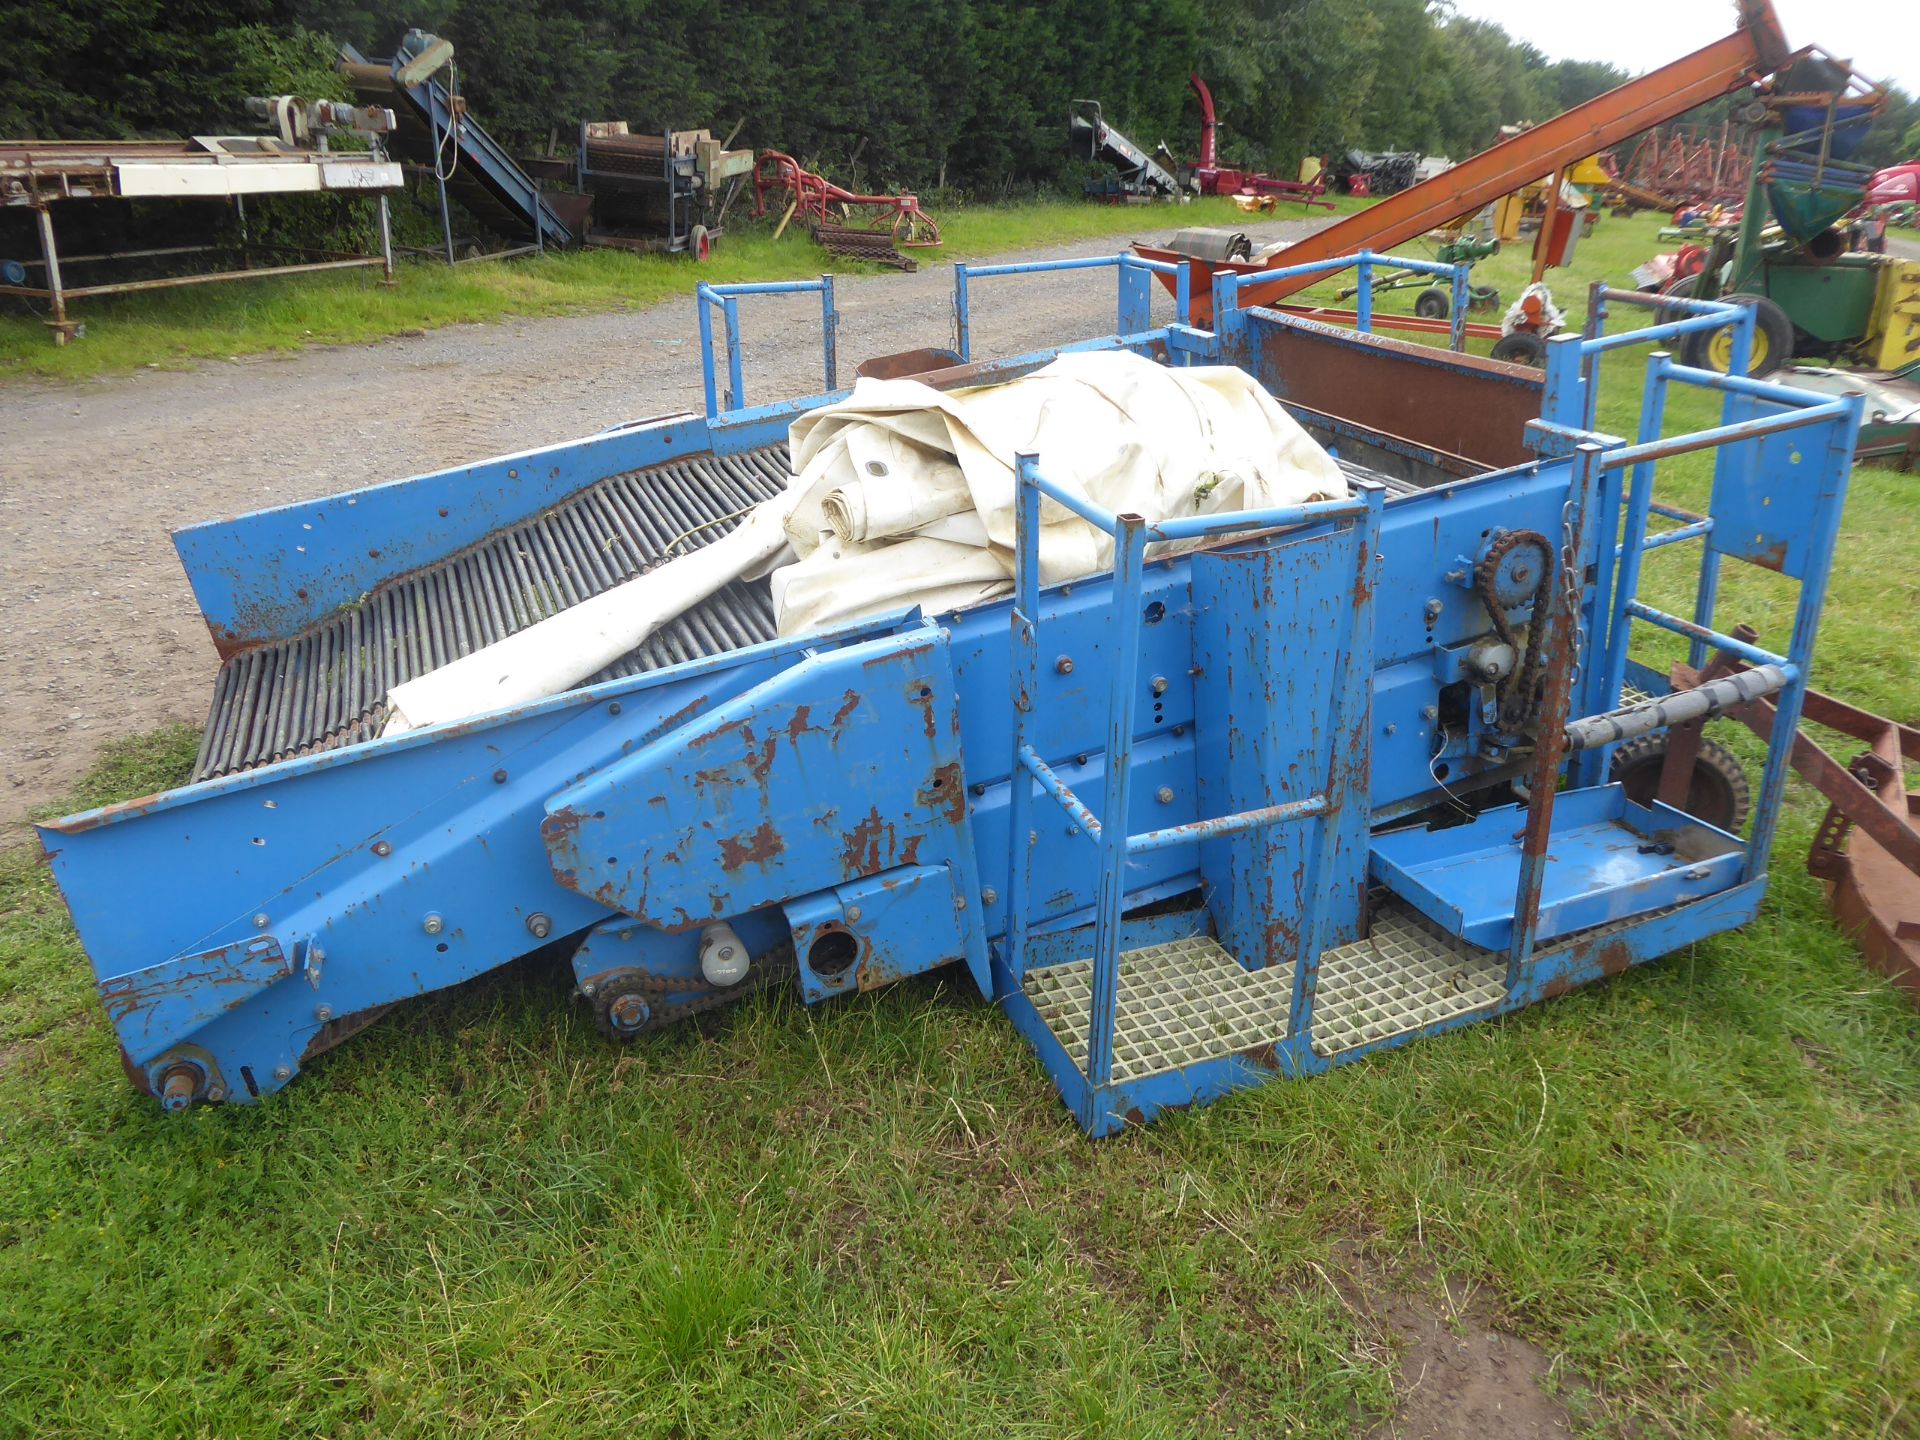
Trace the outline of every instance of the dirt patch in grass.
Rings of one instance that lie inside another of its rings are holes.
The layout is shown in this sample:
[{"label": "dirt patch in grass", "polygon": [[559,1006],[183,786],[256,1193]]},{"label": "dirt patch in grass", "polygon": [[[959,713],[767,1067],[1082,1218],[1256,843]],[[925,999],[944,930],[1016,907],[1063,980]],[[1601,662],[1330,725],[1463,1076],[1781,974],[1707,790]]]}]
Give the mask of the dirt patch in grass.
[{"label": "dirt patch in grass", "polygon": [[1334,1280],[1348,1306],[1386,1335],[1397,1361],[1396,1410],[1367,1432],[1368,1440],[1551,1440],[1575,1434],[1568,1408],[1544,1388],[1555,1361],[1538,1346],[1501,1330],[1486,1295],[1464,1282],[1423,1269],[1404,1276],[1389,1275],[1356,1246],[1336,1250]]}]

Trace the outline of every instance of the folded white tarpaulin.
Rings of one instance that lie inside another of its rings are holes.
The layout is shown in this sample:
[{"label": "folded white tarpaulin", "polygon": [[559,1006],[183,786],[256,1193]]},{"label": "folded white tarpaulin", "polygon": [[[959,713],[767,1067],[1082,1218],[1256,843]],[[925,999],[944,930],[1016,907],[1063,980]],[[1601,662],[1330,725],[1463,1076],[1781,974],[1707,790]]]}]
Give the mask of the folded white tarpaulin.
[{"label": "folded white tarpaulin", "polygon": [[[1014,458],[1021,451],[1035,452],[1048,479],[1114,513],[1138,513],[1149,520],[1279,506],[1347,495],[1347,482],[1335,463],[1247,373],[1234,367],[1168,368],[1126,351],[1071,353],[1024,378],[988,387],[941,392],[913,380],[861,380],[848,400],[801,417],[790,429],[797,498],[786,529],[797,562],[774,571],[772,585],[780,633],[793,635],[913,604],[933,613],[1007,593],[1012,584],[1014,545]],[[1041,565],[1044,582],[1056,583],[1111,568],[1112,540],[1063,507],[1049,500],[1042,507]]]},{"label": "folded white tarpaulin", "polygon": [[785,550],[784,505],[791,491],[749,511],[737,527],[703,547],[390,690],[384,734],[392,734],[522,704],[569,690],[638,646],[659,629],[738,578],[761,567]]},{"label": "folded white tarpaulin", "polygon": [[[935,614],[1008,593],[1014,572],[1014,456],[1034,451],[1048,479],[1114,513],[1137,513],[1151,521],[1344,497],[1349,487],[1334,461],[1245,372],[1229,367],[1166,368],[1126,351],[1064,355],[1028,377],[992,386],[943,393],[913,380],[861,380],[847,401],[804,415],[791,427],[790,446],[797,475],[787,491],[750,511],[737,528],[703,547],[388,692],[388,733],[451,721],[555,694],[578,685],[733,580],[769,572],[780,634],[798,634],[913,605]],[[1042,504],[1041,569],[1045,583],[1058,583],[1111,568],[1111,538],[1050,499]]]}]

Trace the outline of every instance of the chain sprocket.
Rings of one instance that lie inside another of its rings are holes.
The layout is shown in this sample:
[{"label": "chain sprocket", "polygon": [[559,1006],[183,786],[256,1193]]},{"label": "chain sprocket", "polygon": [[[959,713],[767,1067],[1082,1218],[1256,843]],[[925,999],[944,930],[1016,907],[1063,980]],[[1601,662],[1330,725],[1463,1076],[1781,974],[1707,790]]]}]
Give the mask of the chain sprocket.
[{"label": "chain sprocket", "polygon": [[[652,975],[636,969],[623,970],[595,982],[590,1001],[596,1024],[606,1038],[623,1044],[682,1020],[733,1003],[791,976],[797,967],[791,946],[786,944],[755,963],[747,976],[735,985],[720,988],[698,977]],[[644,1007],[644,1013],[634,1013],[633,1001]],[[625,1017],[618,1013],[623,1005],[628,1006]]]},{"label": "chain sprocket", "polygon": [[[1552,592],[1554,548],[1544,535],[1530,529],[1503,532],[1491,541],[1475,573],[1476,591],[1483,602],[1496,633],[1514,651],[1517,660],[1509,675],[1495,685],[1502,730],[1519,731],[1532,719],[1539,702],[1540,647],[1530,642]],[[1529,627],[1529,642],[1523,649],[1506,611],[1516,607],[1502,592],[1503,571],[1509,557],[1522,550],[1531,550],[1538,558],[1539,574],[1530,599],[1534,621]]]}]

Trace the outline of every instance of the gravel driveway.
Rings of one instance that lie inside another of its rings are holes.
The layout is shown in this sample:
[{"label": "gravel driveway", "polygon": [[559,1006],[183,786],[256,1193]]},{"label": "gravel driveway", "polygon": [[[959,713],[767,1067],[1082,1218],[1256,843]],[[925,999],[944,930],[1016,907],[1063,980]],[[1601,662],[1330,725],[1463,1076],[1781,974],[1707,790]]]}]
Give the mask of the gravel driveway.
[{"label": "gravel driveway", "polygon": [[[624,420],[702,406],[697,337],[690,299],[641,311],[455,326],[364,347],[337,347],[75,384],[0,383],[0,521],[6,539],[0,589],[5,662],[0,675],[0,845],[21,838],[24,813],[63,794],[107,740],[168,721],[203,721],[218,661],[167,537],[179,526],[578,437]],[[982,282],[973,292],[975,357],[1008,354],[1111,330],[1114,282],[1110,271]],[[843,377],[868,356],[950,342],[951,270],[935,265],[917,273],[845,278],[837,288]],[[818,300],[806,295],[743,305],[747,397],[756,404],[819,390]],[[1298,237],[1328,222],[1311,218],[1247,227],[1261,241]],[[1001,259],[1112,253],[1122,243],[1110,238]],[[1142,215],[1143,238],[1169,229]]]}]

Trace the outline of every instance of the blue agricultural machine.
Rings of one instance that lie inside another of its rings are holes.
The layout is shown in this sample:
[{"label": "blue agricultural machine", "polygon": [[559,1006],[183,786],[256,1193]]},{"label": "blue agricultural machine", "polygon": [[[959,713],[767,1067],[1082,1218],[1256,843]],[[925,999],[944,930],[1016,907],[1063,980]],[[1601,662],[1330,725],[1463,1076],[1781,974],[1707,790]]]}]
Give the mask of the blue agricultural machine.
[{"label": "blue agricultural machine", "polygon": [[[1366,333],[1374,273],[1423,267],[1464,287],[1465,267],[1361,253],[1307,268],[1359,271],[1360,332],[1237,302],[1241,276],[1215,277],[1211,329],[1189,323],[1188,269],[1170,267],[1181,319],[1149,318],[1157,263],[1132,256],[957,271],[960,364],[919,377],[935,387],[983,386],[1031,372],[1058,352],[973,360],[968,288],[1003,275],[1110,267],[1119,279],[1115,333],[1063,349],[1124,348],[1172,365],[1241,366],[1333,453],[1351,481],[1350,499],[1160,522],[1104,512],[1052,478],[1049,454],[1018,457],[1019,572],[1011,596],[945,614],[899,613],[821,633],[776,637],[766,582],[735,581],[576,690],[459,722],[381,735],[390,687],[621,581],[784,486],[789,422],[836,397],[832,280],[701,290],[708,413],[630,424],[579,441],[179,531],[176,544],[224,661],[192,784],[46,824],[41,832],[136,1085],[171,1108],[261,1099],[396,1003],[561,946],[601,1028],[621,1041],[776,984],[815,1004],[953,963],[1022,1033],[1078,1122],[1095,1136],[1274,1077],[1296,1077],[1533,1004],[1748,922],[1758,912],[1844,498],[1860,404],[1744,378],[1751,308],[1671,300],[1682,318],[1607,334],[1606,312],[1647,298],[1598,288],[1588,330],[1550,340],[1544,373]],[[1749,813],[1690,814],[1615,776],[1622,756],[1730,708],[1766,703],[1776,719]],[[827,394],[750,408],[741,393],[738,307],[770,289],[820,293]],[[1642,432],[1629,440],[1595,428],[1595,394],[1606,357],[1732,324],[1733,375],[1647,357]],[[1716,620],[1717,579],[1727,561],[1762,566],[1799,587],[1791,642],[1775,654]],[[1040,584],[1036,534],[1043,499],[1071,509],[1115,538],[1112,571],[1060,585]],[[1698,604],[1680,616],[1642,597],[1642,556],[1676,543],[1699,547]],[[1714,456],[1711,510],[1690,517],[1654,500],[1656,470],[1691,451]],[[1664,402],[1676,386],[1721,396],[1722,422],[1694,434],[1663,435]],[[1684,637],[1696,669],[1680,686],[1633,658],[1634,636]]]}]

